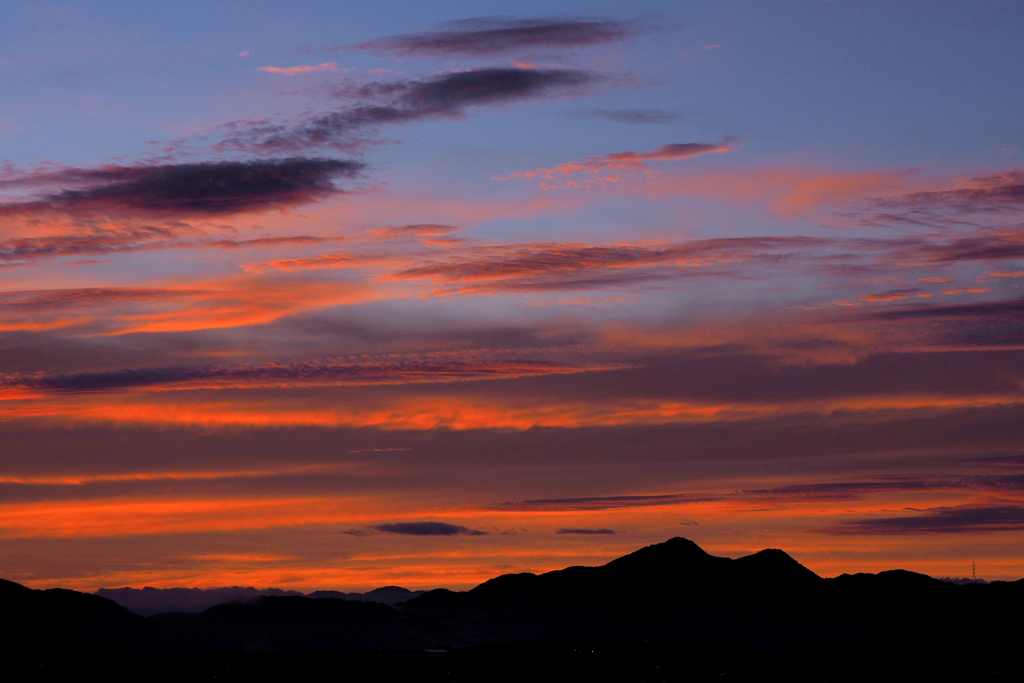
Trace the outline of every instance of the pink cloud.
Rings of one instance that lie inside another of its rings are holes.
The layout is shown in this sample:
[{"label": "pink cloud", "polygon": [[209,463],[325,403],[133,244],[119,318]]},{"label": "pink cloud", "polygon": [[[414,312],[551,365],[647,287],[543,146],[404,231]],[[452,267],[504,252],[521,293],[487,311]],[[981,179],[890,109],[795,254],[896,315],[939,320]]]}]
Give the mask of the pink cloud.
[{"label": "pink cloud", "polygon": [[427,237],[435,237],[444,236],[459,230],[457,226],[433,224],[419,224],[413,225],[366,230],[367,234],[384,238]]},{"label": "pink cloud", "polygon": [[916,297],[929,298],[933,295],[916,288],[907,288],[905,289],[894,289],[879,293],[870,294],[859,297],[858,300],[869,302],[888,302],[908,299]]},{"label": "pink cloud", "polygon": [[[257,69],[268,73],[281,74],[291,76],[306,73],[322,71],[339,71],[336,62],[326,62],[318,65],[303,65],[291,67],[275,67],[271,66],[261,67]],[[344,68],[340,71],[349,71],[350,69]]]},{"label": "pink cloud", "polygon": [[666,144],[653,151],[640,153],[630,152],[623,152],[588,158],[597,161],[615,162],[620,161],[660,161],[684,159],[714,153],[724,153],[734,151],[736,139],[728,136],[720,142],[715,144],[697,143],[684,143]]},{"label": "pink cloud", "polygon": [[927,186],[925,180],[918,178],[914,170],[846,172],[803,166],[773,166],[751,169],[734,169],[693,172],[677,172],[656,178],[642,185],[623,188],[625,192],[640,192],[651,198],[678,196],[718,199],[738,203],[768,202],[772,212],[785,217],[805,215],[813,209],[824,204],[836,204],[876,197],[890,197]]},{"label": "pink cloud", "polygon": [[727,137],[718,143],[669,143],[649,152],[636,152],[628,151],[587,157],[585,161],[567,162],[551,168],[541,168],[517,172],[493,178],[497,180],[542,178],[555,183],[542,183],[541,187],[545,189],[560,187],[582,187],[602,182],[617,182],[623,179],[653,175],[654,171],[641,162],[679,160],[708,154],[734,151],[735,138]]}]

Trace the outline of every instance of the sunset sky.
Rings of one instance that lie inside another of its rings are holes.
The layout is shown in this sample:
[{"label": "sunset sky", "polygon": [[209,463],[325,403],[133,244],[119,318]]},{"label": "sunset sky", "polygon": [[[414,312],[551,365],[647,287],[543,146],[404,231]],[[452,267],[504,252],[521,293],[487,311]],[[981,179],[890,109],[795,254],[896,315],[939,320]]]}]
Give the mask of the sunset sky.
[{"label": "sunset sky", "polygon": [[823,576],[900,567],[934,575],[1016,579],[1024,572],[1024,0],[523,0],[513,5],[486,0],[0,2],[0,577],[37,587],[226,586],[361,590],[382,586],[467,588],[498,574],[601,562],[679,535],[725,557],[777,546]]}]

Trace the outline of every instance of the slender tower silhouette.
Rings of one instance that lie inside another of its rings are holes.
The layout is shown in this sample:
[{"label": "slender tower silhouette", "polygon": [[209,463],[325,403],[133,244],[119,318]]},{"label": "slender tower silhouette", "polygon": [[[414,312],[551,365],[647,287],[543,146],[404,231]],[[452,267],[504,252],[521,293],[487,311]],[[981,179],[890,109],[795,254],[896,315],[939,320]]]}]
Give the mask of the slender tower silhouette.
[{"label": "slender tower silhouette", "polygon": [[972,561],[972,577],[971,581],[973,585],[977,583],[976,570],[976,563]]}]

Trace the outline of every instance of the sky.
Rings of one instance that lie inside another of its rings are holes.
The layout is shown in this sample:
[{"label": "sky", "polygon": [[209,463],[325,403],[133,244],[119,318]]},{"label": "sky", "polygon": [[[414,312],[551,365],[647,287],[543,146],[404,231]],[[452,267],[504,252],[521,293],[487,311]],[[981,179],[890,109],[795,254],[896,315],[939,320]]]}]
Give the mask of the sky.
[{"label": "sky", "polygon": [[24,2],[0,0],[0,485],[0,576],[37,588],[272,586],[291,589],[468,588],[498,574],[602,563],[643,546],[681,535],[724,557],[779,547],[822,576],[899,567],[938,576],[1024,577],[1024,88],[1024,0],[753,0],[493,2],[471,1]]}]

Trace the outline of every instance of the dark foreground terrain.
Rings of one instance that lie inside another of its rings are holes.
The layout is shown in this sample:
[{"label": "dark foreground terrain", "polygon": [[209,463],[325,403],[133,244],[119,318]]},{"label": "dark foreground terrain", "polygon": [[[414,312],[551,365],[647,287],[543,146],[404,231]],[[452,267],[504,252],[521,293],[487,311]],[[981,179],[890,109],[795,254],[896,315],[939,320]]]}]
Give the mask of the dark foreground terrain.
[{"label": "dark foreground terrain", "polygon": [[818,681],[907,680],[1024,680],[1024,581],[959,586],[901,570],[822,579],[779,550],[768,550],[735,560],[710,556],[689,540],[678,538],[637,551],[601,567],[574,567],[541,575],[504,575],[463,593],[436,589],[397,606],[336,598],[275,596],[219,605],[198,613],[171,613],[142,617],[102,597],[58,589],[37,592],[11,582],[0,582],[0,646],[11,680],[64,680],[89,672],[110,680],[338,680],[499,681],[503,680],[676,681],[788,679]]}]

